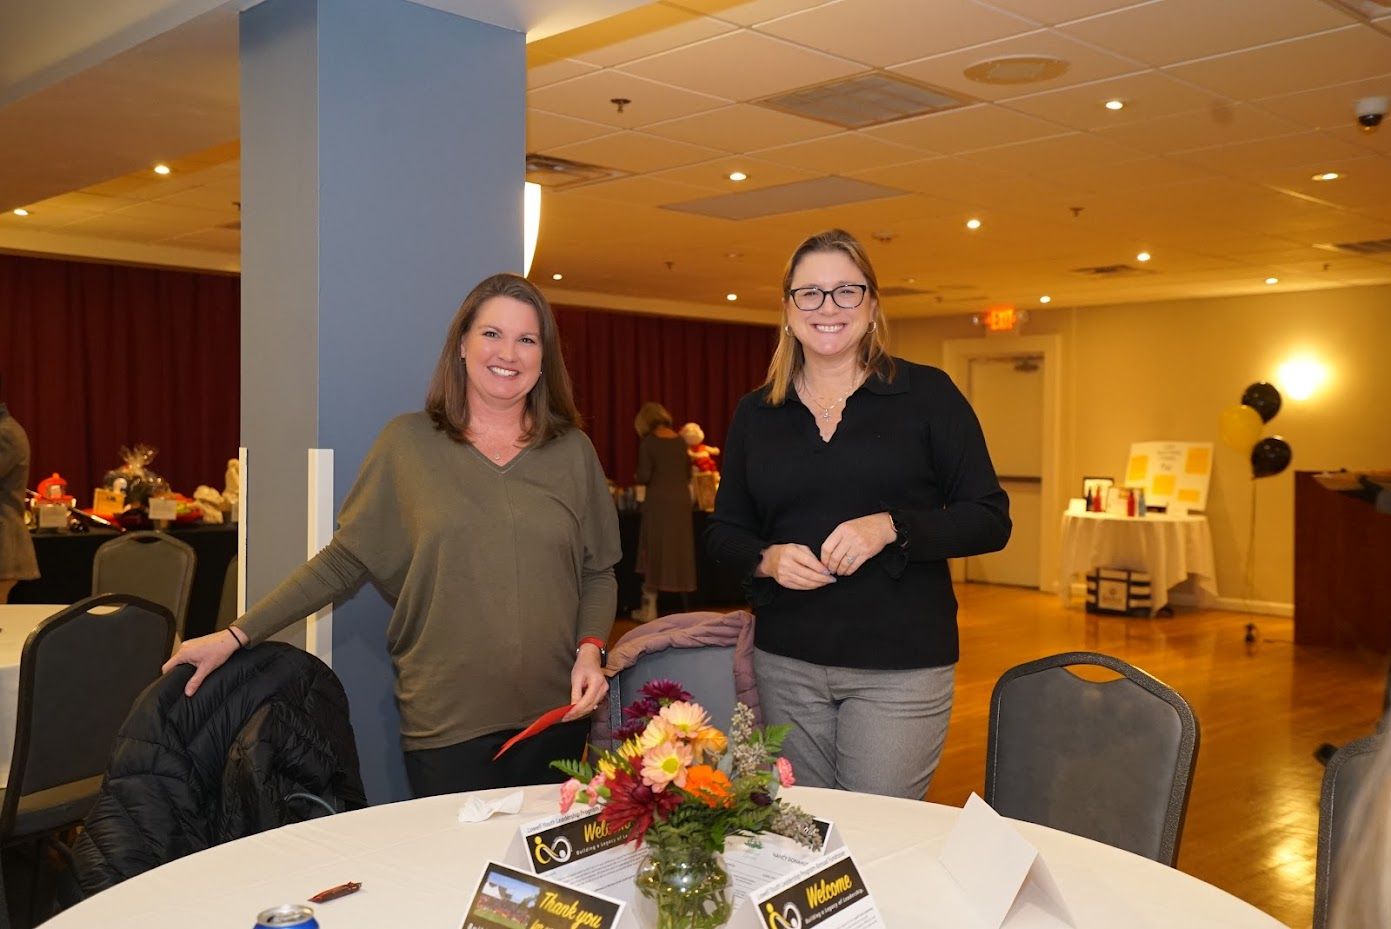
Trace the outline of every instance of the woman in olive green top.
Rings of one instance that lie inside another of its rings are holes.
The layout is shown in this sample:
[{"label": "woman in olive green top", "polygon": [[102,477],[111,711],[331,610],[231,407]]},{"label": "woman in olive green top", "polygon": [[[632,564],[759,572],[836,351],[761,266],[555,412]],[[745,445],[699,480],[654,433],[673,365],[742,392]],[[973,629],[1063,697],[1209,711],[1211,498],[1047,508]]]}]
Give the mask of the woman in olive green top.
[{"label": "woman in olive green top", "polygon": [[[562,779],[547,766],[552,758],[579,757],[587,737],[586,717],[607,695],[601,655],[617,608],[613,566],[621,556],[615,507],[595,452],[580,427],[552,313],[544,296],[522,277],[503,273],[482,281],[465,300],[453,322],[428,392],[426,410],[392,419],[375,442],[340,513],[338,530],[328,546],[226,630],[190,641],[165,665],[194,664],[188,695],[236,649],[255,645],[371,578],[396,602],[386,641],[394,664],[407,771],[415,796]],[[546,710],[573,702],[564,722],[514,747],[496,763],[490,759],[504,741]]]}]

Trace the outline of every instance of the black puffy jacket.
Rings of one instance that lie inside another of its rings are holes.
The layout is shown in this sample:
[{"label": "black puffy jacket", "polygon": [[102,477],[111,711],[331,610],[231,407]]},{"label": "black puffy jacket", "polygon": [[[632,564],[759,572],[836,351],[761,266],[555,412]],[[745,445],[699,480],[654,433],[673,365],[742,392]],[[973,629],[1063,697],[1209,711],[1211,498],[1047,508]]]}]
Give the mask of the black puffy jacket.
[{"label": "black puffy jacket", "polygon": [[317,812],[301,800],[286,800],[290,793],[314,794],[339,811],[366,806],[346,696],[335,674],[315,656],[277,641],[234,653],[224,666],[208,677],[192,699],[182,694],[193,669],[185,664],[164,675],[142,693],[122,727],[101,790],[75,847],[83,889],[90,894],[167,862],[220,843],[307,818]]}]

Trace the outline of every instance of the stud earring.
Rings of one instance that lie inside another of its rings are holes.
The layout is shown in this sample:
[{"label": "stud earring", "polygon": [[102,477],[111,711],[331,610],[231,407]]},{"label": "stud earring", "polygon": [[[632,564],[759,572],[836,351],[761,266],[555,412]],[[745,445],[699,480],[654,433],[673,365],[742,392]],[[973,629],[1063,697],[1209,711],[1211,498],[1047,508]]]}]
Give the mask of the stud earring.
[{"label": "stud earring", "polygon": [[791,332],[790,325],[786,324],[784,326],[784,332],[787,334],[791,334]]}]

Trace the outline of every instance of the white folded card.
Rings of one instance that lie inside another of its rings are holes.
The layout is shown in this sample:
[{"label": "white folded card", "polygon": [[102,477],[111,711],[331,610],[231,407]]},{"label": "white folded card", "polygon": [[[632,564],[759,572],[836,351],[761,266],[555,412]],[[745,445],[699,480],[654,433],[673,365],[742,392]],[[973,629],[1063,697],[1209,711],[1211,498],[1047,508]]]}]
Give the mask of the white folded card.
[{"label": "white folded card", "polygon": [[1076,929],[1076,923],[1039,851],[977,795],[973,792],[955,823],[940,854],[941,863],[978,915],[985,929],[999,929],[1003,926],[1064,926]]}]

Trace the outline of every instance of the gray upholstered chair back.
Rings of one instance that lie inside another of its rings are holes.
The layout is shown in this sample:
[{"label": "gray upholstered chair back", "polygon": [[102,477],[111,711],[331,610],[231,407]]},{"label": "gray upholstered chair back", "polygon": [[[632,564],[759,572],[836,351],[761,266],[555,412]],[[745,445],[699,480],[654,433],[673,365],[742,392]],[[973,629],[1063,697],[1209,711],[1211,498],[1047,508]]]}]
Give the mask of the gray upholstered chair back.
[{"label": "gray upholstered chair back", "polygon": [[229,561],[224,577],[220,595],[218,612],[214,630],[219,631],[225,629],[237,618],[238,594],[238,572],[239,558],[235,554]]},{"label": "gray upholstered chair back", "polygon": [[22,650],[14,748],[9,776],[0,810],[0,838],[33,834],[81,820],[94,797],[109,762],[115,738],[137,696],[156,678],[172,647],[174,620],[167,608],[129,595],[110,595],[86,599],[42,621],[30,634]]},{"label": "gray upholstered chair back", "polygon": [[1321,787],[1315,887],[1314,929],[1324,929],[1328,925],[1332,896],[1335,889],[1334,875],[1340,852],[1349,836],[1356,799],[1369,779],[1383,736],[1378,734],[1363,738],[1345,745],[1334,754],[1326,766]]},{"label": "gray upholstered chair back", "polygon": [[736,701],[733,667],[735,648],[731,646],[701,646],[692,648],[669,648],[644,655],[634,664],[611,679],[608,700],[611,733],[623,725],[622,708],[637,699],[639,688],[652,680],[669,679],[681,684],[707,712],[712,724],[727,732]]},{"label": "gray upholstered chair back", "polygon": [[[991,702],[985,784],[987,802],[1002,815],[1059,829],[1139,854],[1171,866],[1176,860],[1198,746],[1198,726],[1190,706],[1177,692],[1124,661],[1099,653],[1073,652],[1029,662],[1006,671],[995,686]],[[1072,664],[1104,667],[1123,676],[1104,682],[1086,681],[1066,669]]]},{"label": "gray upholstered chair back", "polygon": [[156,532],[131,532],[99,546],[94,557],[92,591],[94,596],[111,593],[127,594],[145,599],[165,607],[174,615],[177,638],[183,638],[197,555],[189,545],[164,533]]}]

